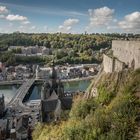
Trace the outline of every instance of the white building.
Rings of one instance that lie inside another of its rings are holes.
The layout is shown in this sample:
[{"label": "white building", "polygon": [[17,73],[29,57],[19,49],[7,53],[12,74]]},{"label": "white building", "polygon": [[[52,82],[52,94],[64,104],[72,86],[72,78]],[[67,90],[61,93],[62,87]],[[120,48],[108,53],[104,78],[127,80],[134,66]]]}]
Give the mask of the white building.
[{"label": "white building", "polygon": [[38,66],[37,65],[36,72],[36,79],[48,79],[50,74],[50,68],[41,68]]}]

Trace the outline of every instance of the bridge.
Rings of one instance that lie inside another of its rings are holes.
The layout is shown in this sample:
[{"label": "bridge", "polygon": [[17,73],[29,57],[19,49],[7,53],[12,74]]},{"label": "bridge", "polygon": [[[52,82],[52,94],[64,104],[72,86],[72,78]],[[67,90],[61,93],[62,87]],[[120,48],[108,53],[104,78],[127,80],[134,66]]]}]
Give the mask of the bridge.
[{"label": "bridge", "polygon": [[29,79],[25,81],[24,82],[17,91],[15,95],[12,99],[7,105],[7,107],[14,107],[18,109],[21,109],[23,111],[25,109],[27,109],[28,111],[29,107],[25,106],[22,102],[25,96],[29,90],[31,86],[32,86],[35,81],[35,79]]}]

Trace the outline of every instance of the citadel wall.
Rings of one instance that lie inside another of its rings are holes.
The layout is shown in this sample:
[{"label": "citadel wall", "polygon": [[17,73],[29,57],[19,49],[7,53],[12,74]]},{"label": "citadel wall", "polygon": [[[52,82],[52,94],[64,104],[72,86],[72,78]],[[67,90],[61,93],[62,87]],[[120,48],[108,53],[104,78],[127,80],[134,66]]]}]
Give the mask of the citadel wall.
[{"label": "citadel wall", "polygon": [[121,61],[125,63],[127,65],[129,66],[127,67],[134,67],[132,68],[136,69],[140,67],[140,41],[122,41],[114,40],[116,41],[112,41],[112,44],[113,56],[117,58]]},{"label": "citadel wall", "polygon": [[103,63],[104,71],[107,73],[111,73],[115,71],[118,72],[123,70],[125,65],[124,63],[120,61],[116,58],[112,57],[110,57],[104,54],[103,57]]},{"label": "citadel wall", "polygon": [[103,64],[104,70],[106,73],[110,73],[113,72],[114,63],[113,60],[114,62],[113,58],[110,57],[104,54],[103,57]]},{"label": "citadel wall", "polygon": [[103,58],[103,62],[104,70],[106,73],[110,72],[110,73],[114,71],[118,72],[123,70],[125,68],[123,67],[129,66],[127,67],[135,69],[140,68],[140,41],[124,41],[120,40],[122,41],[114,40],[116,41],[112,41],[112,47],[113,55],[114,56],[110,57],[104,54]]},{"label": "citadel wall", "polygon": [[123,70],[125,66],[125,64],[117,59],[115,57],[114,65],[114,69],[113,67],[114,71],[118,72]]}]

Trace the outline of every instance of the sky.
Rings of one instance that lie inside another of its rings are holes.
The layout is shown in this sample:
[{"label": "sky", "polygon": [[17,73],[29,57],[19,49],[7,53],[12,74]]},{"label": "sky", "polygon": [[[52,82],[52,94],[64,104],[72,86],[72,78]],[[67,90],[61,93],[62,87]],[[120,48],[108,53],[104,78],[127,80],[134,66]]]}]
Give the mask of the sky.
[{"label": "sky", "polygon": [[67,33],[72,33],[74,34],[87,32],[88,33],[136,33],[140,33],[140,0],[0,0],[0,33],[9,33],[18,31],[22,32],[31,33],[54,33],[58,32]]}]

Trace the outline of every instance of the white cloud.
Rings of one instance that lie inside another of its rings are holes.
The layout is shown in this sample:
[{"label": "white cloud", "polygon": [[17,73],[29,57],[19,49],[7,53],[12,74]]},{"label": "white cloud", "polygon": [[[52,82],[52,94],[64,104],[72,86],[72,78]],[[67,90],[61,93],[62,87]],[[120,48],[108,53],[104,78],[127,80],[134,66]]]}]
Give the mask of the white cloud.
[{"label": "white cloud", "polygon": [[93,9],[95,10],[91,9],[88,10],[90,18],[90,22],[89,26],[92,27],[99,26],[108,25],[113,19],[114,9],[111,9],[107,7],[101,7],[103,8]]},{"label": "white cloud", "polygon": [[133,32],[140,32],[140,12],[136,11],[138,12],[134,12],[125,16],[124,19],[124,20],[118,22],[118,26],[122,29],[125,29],[123,30],[130,32],[128,31]]},{"label": "white cloud", "polygon": [[60,33],[61,32],[65,32],[65,33],[69,32],[72,28],[72,26],[73,26],[79,22],[79,20],[77,19],[70,19],[72,18],[65,20],[62,26],[61,24],[58,28]]},{"label": "white cloud", "polygon": [[6,16],[6,19],[10,21],[27,21],[27,17],[18,15],[8,14],[10,15]]},{"label": "white cloud", "polygon": [[23,24],[26,24],[24,25],[29,24],[30,24],[30,21],[28,21],[28,18],[24,16],[19,15],[17,14],[15,15],[10,12],[9,11],[5,6],[0,6],[0,19],[5,19],[9,21],[20,21],[22,25]]},{"label": "white cloud", "polygon": [[59,27],[59,31],[62,32],[66,32],[70,31],[72,27],[70,26],[64,26],[60,25]]},{"label": "white cloud", "polygon": [[79,22],[79,20],[77,19],[68,19],[64,21],[64,26],[71,26]]},{"label": "white cloud", "polygon": [[95,31],[99,29],[100,30],[102,29],[100,28],[101,26],[103,30],[104,30],[109,28],[111,28],[109,27],[113,25],[109,25],[118,21],[116,19],[115,20],[113,16],[115,11],[114,9],[111,9],[105,6],[100,8],[94,9],[90,9],[88,10],[89,16],[89,25],[84,29],[90,32],[93,31],[94,28]]},{"label": "white cloud", "polygon": [[9,12],[7,8],[4,6],[0,6],[0,19],[4,19],[5,18],[5,14]]},{"label": "white cloud", "polygon": [[30,21],[26,20],[28,21],[24,21],[21,23],[25,25],[30,24]]},{"label": "white cloud", "polygon": [[4,6],[0,6],[0,14],[3,14],[8,13],[8,9]]}]

